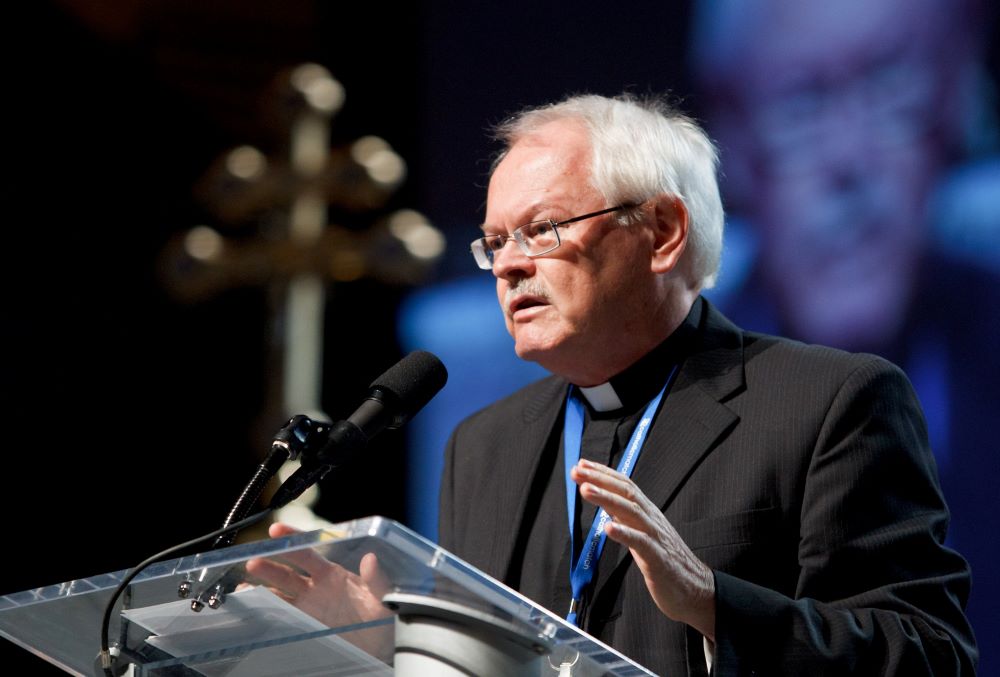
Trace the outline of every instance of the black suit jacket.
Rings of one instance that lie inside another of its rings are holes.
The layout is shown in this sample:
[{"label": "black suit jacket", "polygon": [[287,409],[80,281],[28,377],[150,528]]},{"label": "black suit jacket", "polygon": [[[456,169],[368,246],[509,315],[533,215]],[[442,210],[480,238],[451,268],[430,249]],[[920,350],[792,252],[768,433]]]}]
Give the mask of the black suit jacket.
[{"label": "black suit jacket", "polygon": [[[963,610],[969,592],[969,571],[965,559],[943,546],[948,520],[919,404],[905,375],[888,361],[741,331],[702,298],[697,307],[697,333],[633,472],[633,479],[679,531],[687,544],[717,575],[715,675],[924,675],[974,674],[977,653]],[[567,382],[550,376],[467,418],[455,430],[448,444],[441,492],[439,538],[442,546],[499,580],[506,580],[530,489],[547,478],[535,476],[542,449],[560,434]],[[655,606],[629,553],[609,540],[599,566],[590,605],[580,623],[588,632],[653,671],[666,676],[706,673],[702,639],[695,630],[666,618]]]}]

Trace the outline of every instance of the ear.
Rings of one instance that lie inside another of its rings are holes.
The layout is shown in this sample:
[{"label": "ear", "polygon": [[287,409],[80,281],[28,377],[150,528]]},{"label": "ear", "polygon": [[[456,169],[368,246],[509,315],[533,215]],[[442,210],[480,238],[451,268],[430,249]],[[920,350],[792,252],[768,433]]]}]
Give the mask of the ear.
[{"label": "ear", "polygon": [[670,272],[678,265],[686,245],[689,225],[689,216],[687,208],[679,197],[667,194],[663,194],[654,199],[652,219],[653,239],[653,254],[651,263],[652,271],[659,274]]}]

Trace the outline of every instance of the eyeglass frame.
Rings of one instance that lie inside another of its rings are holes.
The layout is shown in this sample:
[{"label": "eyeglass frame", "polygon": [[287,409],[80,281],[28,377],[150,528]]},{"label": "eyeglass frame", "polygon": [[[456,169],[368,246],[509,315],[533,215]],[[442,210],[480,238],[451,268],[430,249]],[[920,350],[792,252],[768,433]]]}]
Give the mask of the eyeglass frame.
[{"label": "eyeglass frame", "polygon": [[[549,253],[561,246],[561,238],[559,234],[559,228],[581,221],[614,212],[639,206],[637,204],[623,204],[608,208],[558,221],[551,219],[541,219],[529,222],[517,227],[509,234],[499,234],[485,235],[475,240],[469,245],[479,269],[492,270],[495,254],[503,249],[509,240],[514,240],[526,257],[535,258]],[[552,229],[556,240],[555,244],[541,252],[531,253],[527,251],[528,245],[524,238],[524,228],[540,223],[548,223]],[[501,245],[495,249],[488,248],[485,243],[490,239],[497,239],[501,240]]]}]

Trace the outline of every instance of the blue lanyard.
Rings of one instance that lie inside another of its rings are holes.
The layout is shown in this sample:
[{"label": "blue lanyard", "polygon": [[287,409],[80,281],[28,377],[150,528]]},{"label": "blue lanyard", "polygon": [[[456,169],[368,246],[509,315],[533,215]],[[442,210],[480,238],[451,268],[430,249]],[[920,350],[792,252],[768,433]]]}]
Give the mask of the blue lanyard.
[{"label": "blue lanyard", "polygon": [[[606,538],[604,527],[611,517],[602,507],[595,516],[587,536],[586,544],[575,564],[571,564],[570,578],[572,593],[571,607],[565,620],[576,625],[583,594],[592,581],[596,565],[601,556]],[[570,393],[567,398],[564,428],[564,456],[567,503],[570,537],[571,553],[575,550],[573,540],[573,524],[575,512],[577,485],[570,477],[570,471],[580,458],[584,417],[584,404]],[[664,387],[648,405],[629,441],[627,448],[616,469],[627,476],[631,475],[661,401],[676,372],[676,365],[671,372]]]}]

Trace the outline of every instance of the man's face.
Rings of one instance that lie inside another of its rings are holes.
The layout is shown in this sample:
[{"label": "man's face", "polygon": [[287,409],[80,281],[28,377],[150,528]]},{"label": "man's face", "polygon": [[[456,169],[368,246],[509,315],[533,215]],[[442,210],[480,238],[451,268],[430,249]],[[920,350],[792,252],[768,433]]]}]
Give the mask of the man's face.
[{"label": "man's face", "polygon": [[[652,240],[649,230],[638,225],[623,227],[614,222],[614,213],[582,221],[560,229],[561,246],[552,252],[536,258],[527,258],[515,243],[509,241],[494,261],[498,298],[519,358],[533,361],[582,385],[594,385],[580,372],[607,362],[627,347],[630,327],[638,328],[644,315],[642,306],[650,300],[653,277],[647,264]],[[527,222],[546,219],[558,221],[608,207],[590,182],[590,156],[588,135],[581,123],[566,120],[550,123],[513,146],[495,171],[489,185],[484,233],[507,234]]]}]

